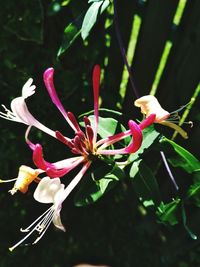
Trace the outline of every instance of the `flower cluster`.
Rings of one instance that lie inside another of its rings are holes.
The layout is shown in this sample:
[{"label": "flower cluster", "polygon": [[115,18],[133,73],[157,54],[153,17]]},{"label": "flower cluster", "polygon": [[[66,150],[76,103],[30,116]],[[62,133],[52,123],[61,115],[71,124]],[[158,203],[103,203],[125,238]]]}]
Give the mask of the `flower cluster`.
[{"label": "flower cluster", "polygon": [[[22,88],[22,95],[12,100],[10,110],[3,105],[5,112],[0,112],[0,117],[9,120],[22,123],[28,126],[25,135],[25,139],[32,152],[33,161],[36,167],[36,169],[23,165],[19,168],[19,173],[17,179],[7,180],[1,180],[1,182],[15,181],[14,187],[10,190],[11,195],[15,193],[19,190],[24,194],[28,189],[29,184],[34,181],[39,183],[34,193],[34,199],[41,203],[51,203],[52,205],[30,225],[25,229],[20,230],[27,233],[23,239],[10,248],[11,251],[24,242],[33,232],[39,233],[33,244],[37,243],[42,238],[52,221],[57,228],[66,231],[61,221],[60,214],[63,202],[79,182],[86,172],[94,159],[110,156],[128,154],[136,152],[140,147],[142,143],[142,130],[154,123],[159,123],[166,124],[166,118],[169,117],[169,113],[162,109],[155,97],[151,96],[145,96],[135,101],[135,105],[141,108],[142,113],[147,117],[139,124],[130,119],[128,123],[128,130],[116,134],[99,140],[98,130],[99,120],[99,98],[100,76],[100,67],[96,65],[93,71],[93,85],[94,107],[94,119],[93,123],[86,115],[83,119],[84,127],[80,126],[73,113],[65,110],[56,92],[53,81],[54,69],[50,68],[45,71],[43,77],[46,88],[52,101],[61,113],[64,118],[72,129],[74,133],[72,138],[64,136],[60,131],[54,131],[37,120],[30,112],[26,104],[25,100],[34,94],[36,86],[32,85],[33,80],[29,79]],[[46,160],[43,155],[43,148],[41,144],[35,144],[29,139],[30,127],[34,127],[57,139],[71,150],[73,156],[53,163]],[[67,186],[60,182],[60,178],[66,175],[73,169],[79,165],[83,165],[80,170]],[[127,147],[116,149],[111,149],[111,145],[129,136],[133,137]],[[173,128],[179,131],[186,138],[185,132],[177,126]]]}]

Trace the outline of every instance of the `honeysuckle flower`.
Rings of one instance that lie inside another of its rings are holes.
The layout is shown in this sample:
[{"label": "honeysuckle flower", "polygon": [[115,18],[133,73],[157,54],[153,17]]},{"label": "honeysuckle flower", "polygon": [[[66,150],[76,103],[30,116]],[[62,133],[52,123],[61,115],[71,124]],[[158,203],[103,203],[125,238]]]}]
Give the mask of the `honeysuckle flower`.
[{"label": "honeysuckle flower", "polygon": [[[140,127],[133,121],[129,121],[129,125],[130,129],[124,133],[118,134],[101,141],[98,144],[97,138],[99,115],[99,107],[98,102],[99,96],[100,74],[100,67],[96,65],[93,72],[93,82],[94,104],[94,124],[92,125],[88,117],[84,117],[85,131],[82,131],[75,117],[72,112],[67,112],[60,101],[55,89],[53,81],[54,69],[50,68],[45,71],[43,76],[45,85],[53,103],[54,103],[74,131],[75,135],[74,138],[68,138],[58,131],[53,131],[38,121],[29,111],[25,102],[25,99],[31,96],[35,93],[35,87],[32,83],[32,79],[29,79],[22,88],[22,96],[14,99],[11,103],[11,111],[4,107],[6,112],[5,113],[1,112],[0,116],[6,119],[18,122],[23,123],[29,126],[25,136],[28,144],[33,151],[33,160],[37,167],[47,172],[50,177],[60,177],[68,173],[72,169],[81,163],[85,164],[87,162],[91,160],[91,155],[95,156],[121,154],[126,154],[135,152],[140,146],[142,142],[142,133]],[[79,157],[72,158],[64,161],[66,165],[62,167],[48,162],[43,159],[42,150],[42,146],[39,144],[33,144],[28,138],[31,127],[35,127],[56,138],[70,148],[73,154],[79,155]],[[125,148],[114,150],[105,150],[106,147],[130,135],[132,135],[133,139],[131,144]]]},{"label": "honeysuckle flower", "polygon": [[33,243],[33,244],[37,243],[46,231],[50,225],[53,220],[54,225],[60,229],[64,231],[66,230],[62,224],[60,217],[60,212],[62,203],[61,196],[63,195],[64,189],[64,184],[61,184],[60,180],[59,178],[51,179],[48,177],[44,177],[39,184],[36,189],[34,193],[34,197],[38,202],[43,203],[48,203],[46,204],[52,203],[53,205],[48,209],[40,216],[30,225],[25,229],[21,229],[22,232],[28,232],[28,234],[21,240],[16,244],[10,248],[8,249],[11,251],[13,250],[19,245],[23,242],[34,232],[38,232],[38,236]]},{"label": "honeysuckle flower", "polygon": [[[96,65],[93,71],[93,82],[94,104],[94,124],[91,124],[90,119],[86,116],[84,117],[85,131],[82,130],[72,112],[67,112],[60,101],[55,89],[53,81],[54,69],[50,68],[45,71],[43,76],[45,85],[50,96],[53,102],[59,110],[73,130],[75,135],[74,138],[69,138],[65,136],[59,131],[53,131],[38,121],[29,111],[25,102],[25,99],[35,93],[35,86],[32,85],[32,79],[29,79],[22,89],[22,96],[14,99],[11,103],[11,112],[7,108],[5,113],[0,113],[1,117],[28,125],[28,128],[25,137],[28,144],[33,151],[33,160],[38,169],[42,170],[51,178],[64,176],[70,171],[78,165],[82,163],[83,167],[87,162],[91,162],[91,158],[98,157],[105,155],[126,154],[133,153],[138,150],[142,142],[142,127],[133,121],[131,119],[128,124],[130,129],[124,132],[97,141],[98,126],[99,120],[99,106],[98,102],[99,96],[100,74],[100,67]],[[56,138],[70,148],[72,153],[79,156],[66,159],[55,164],[44,160],[43,155],[43,150],[41,144],[33,144],[28,138],[31,127],[35,127]],[[105,149],[109,146],[132,134],[132,142],[127,147],[120,149]],[[154,115],[150,114],[142,124],[146,127],[153,122],[152,119]]]},{"label": "honeysuckle flower", "polygon": [[153,122],[157,123],[170,127],[177,131],[183,138],[187,139],[188,137],[187,133],[178,125],[174,123],[177,116],[174,117],[170,119],[170,115],[173,113],[170,113],[164,109],[163,109],[155,96],[151,95],[147,95],[137,99],[134,103],[134,105],[141,108],[141,112],[147,117],[152,114],[156,114],[155,121]]},{"label": "honeysuckle flower", "polygon": [[62,203],[68,196],[78,183],[89,167],[90,163],[87,163],[69,184],[65,189],[65,184],[62,184],[59,178],[52,179],[48,177],[44,177],[39,183],[34,193],[34,197],[37,202],[48,204],[52,204],[50,207],[25,229],[21,229],[21,232],[25,232],[27,233],[24,238],[8,249],[12,251],[26,240],[31,235],[36,232],[38,235],[32,244],[36,244],[43,236],[49,227],[52,222],[59,230],[65,231],[65,227],[63,225],[61,221],[60,213],[62,208]]},{"label": "honeysuckle flower", "polygon": [[11,110],[7,109],[3,104],[2,107],[4,108],[5,112],[0,112],[0,117],[9,120],[25,124],[29,126],[34,126],[39,129],[45,132],[54,137],[55,137],[55,132],[45,126],[37,120],[34,117],[29,111],[27,106],[25,102],[25,98],[26,99],[34,94],[36,86],[32,84],[34,79],[30,78],[29,78],[27,82],[24,85],[22,89],[22,95],[12,100],[11,105]]},{"label": "honeysuckle flower", "polygon": [[[21,97],[15,98],[11,103],[11,111],[4,107],[5,113],[1,112],[0,116],[6,119],[22,123],[28,126],[25,136],[25,140],[33,152],[33,161],[36,166],[39,173],[45,173],[49,178],[42,178],[35,192],[34,196],[36,200],[42,203],[52,203],[52,206],[38,218],[28,227],[24,230],[29,232],[25,237],[10,249],[11,251],[20,244],[34,232],[37,231],[39,235],[34,244],[43,236],[52,221],[59,228],[64,230],[60,218],[60,212],[62,203],[84,175],[94,159],[121,154],[128,154],[136,152],[140,147],[142,143],[142,130],[152,124],[155,120],[156,115],[152,113],[148,116],[139,124],[131,120],[128,121],[129,130],[98,140],[99,108],[100,67],[96,65],[93,71],[93,85],[94,107],[94,121],[92,124],[88,116],[83,117],[84,125],[84,129],[80,126],[73,113],[65,110],[56,92],[53,81],[54,69],[50,68],[45,71],[43,77],[45,85],[52,101],[61,113],[74,132],[73,138],[66,137],[59,130],[53,131],[38,121],[29,111],[25,102],[25,98],[32,96],[35,92],[35,86],[32,85],[32,79],[29,79],[22,89],[22,93]],[[57,139],[69,148],[74,156],[52,163],[44,159],[43,152],[43,148],[41,144],[34,144],[29,138],[30,131],[33,126]],[[58,180],[80,164],[82,164],[82,168],[69,185],[64,190],[64,185]],[[132,135],[132,140],[128,146],[118,149],[109,149],[110,146],[123,139]],[[50,178],[54,178],[51,183]],[[51,190],[55,185],[55,190]]]},{"label": "honeysuckle flower", "polygon": [[[129,126],[130,130],[108,137],[108,138],[97,141],[97,137],[99,117],[99,107],[98,102],[99,96],[100,74],[100,67],[96,65],[93,71],[93,82],[94,104],[94,125],[92,125],[88,117],[84,116],[85,131],[86,132],[82,131],[74,115],[70,112],[66,112],[61,103],[57,95],[53,82],[53,76],[54,72],[53,68],[47,69],[44,73],[44,80],[46,87],[53,102],[60,111],[67,121],[70,121],[70,126],[74,129],[75,135],[74,139],[69,140],[58,131],[55,132],[56,138],[65,144],[71,149],[72,153],[80,155],[79,160],[81,161],[84,157],[84,161],[90,161],[91,155],[95,156],[104,155],[127,154],[132,153],[138,150],[141,145],[142,141],[142,129],[148,126],[153,123],[152,119],[154,116],[153,114],[145,120],[145,127],[141,128],[138,124],[131,120],[129,122]],[[36,145],[33,154],[33,159],[36,165],[40,168],[50,171],[50,170],[54,172],[54,168],[52,168],[51,164],[43,159],[42,147],[40,145]],[[130,145],[126,147],[121,149],[105,150],[106,147],[111,145],[132,134],[133,139]],[[66,173],[68,170],[66,167]]]}]

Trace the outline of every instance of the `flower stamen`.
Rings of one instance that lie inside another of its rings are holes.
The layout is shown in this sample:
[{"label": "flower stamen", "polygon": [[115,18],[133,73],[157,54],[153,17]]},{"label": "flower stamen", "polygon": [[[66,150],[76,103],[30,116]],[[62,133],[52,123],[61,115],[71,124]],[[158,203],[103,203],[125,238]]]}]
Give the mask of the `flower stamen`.
[{"label": "flower stamen", "polygon": [[[20,229],[21,232],[28,232],[28,234],[13,246],[8,249],[11,251],[12,251],[21,244],[35,231],[39,233],[39,237],[36,238],[31,244],[36,244],[42,237],[48,228],[52,221],[55,213],[55,210],[54,205],[48,209],[41,215],[30,225],[25,229]],[[33,227],[33,228],[31,231],[30,229]],[[29,245],[30,244],[25,244],[25,245]],[[35,224],[35,228],[34,226]]]},{"label": "flower stamen", "polygon": [[9,121],[21,122],[13,112],[7,108],[6,107],[6,106],[2,104],[1,106],[4,108],[5,112],[5,113],[0,111],[0,117],[4,119],[11,120]]}]

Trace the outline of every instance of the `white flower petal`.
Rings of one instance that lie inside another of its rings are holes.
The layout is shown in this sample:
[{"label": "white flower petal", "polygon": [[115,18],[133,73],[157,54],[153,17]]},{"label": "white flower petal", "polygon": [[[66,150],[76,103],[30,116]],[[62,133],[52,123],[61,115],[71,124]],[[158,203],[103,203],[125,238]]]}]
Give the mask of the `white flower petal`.
[{"label": "white flower petal", "polygon": [[54,195],[54,199],[53,201],[56,208],[56,209],[60,209],[63,201],[64,201],[64,198],[63,197],[65,185],[64,184],[60,184],[60,187],[57,192],[56,191]]},{"label": "white flower petal", "polygon": [[31,78],[30,77],[24,85],[22,89],[22,96],[23,98],[27,98],[35,93],[36,86],[34,85],[32,85],[33,79]]},{"label": "white flower petal", "polygon": [[55,132],[47,127],[41,123],[36,119],[33,116],[28,109],[28,108],[23,97],[18,97],[14,99],[13,99],[11,103],[12,116],[13,116],[12,120],[18,122],[20,122],[30,126],[33,126],[50,135],[55,138]]},{"label": "white flower petal", "polygon": [[141,112],[146,115],[147,118],[150,114],[156,114],[156,118],[155,122],[159,122],[166,119],[168,116],[169,118],[170,113],[162,108],[156,97],[155,97],[152,95],[147,95],[137,99],[134,103],[134,105],[141,108]]},{"label": "white flower petal", "polygon": [[11,109],[16,118],[16,121],[18,121],[25,124],[30,125],[34,125],[37,121],[32,115],[29,111],[25,102],[24,98],[22,97],[18,97],[14,99],[13,99],[11,103]]},{"label": "white flower petal", "polygon": [[65,232],[66,230],[61,221],[60,212],[55,212],[54,217],[53,215],[53,220],[52,220],[54,225],[56,225],[54,226],[61,230]]},{"label": "white flower petal", "polygon": [[35,85],[31,85],[33,81],[34,80],[30,78],[25,84],[22,89],[22,96],[15,98],[11,101],[11,110],[7,109],[3,104],[2,107],[4,108],[5,112],[0,112],[0,117],[9,120],[25,124],[29,126],[33,126],[50,135],[55,138],[56,138],[55,132],[44,125],[37,120],[30,112],[26,104],[25,99],[35,93]]},{"label": "white flower petal", "polygon": [[37,187],[34,193],[34,197],[36,201],[43,203],[54,203],[55,195],[62,189],[64,185],[62,184],[61,183],[59,178],[55,178],[51,179],[48,177],[44,177],[40,182]]}]

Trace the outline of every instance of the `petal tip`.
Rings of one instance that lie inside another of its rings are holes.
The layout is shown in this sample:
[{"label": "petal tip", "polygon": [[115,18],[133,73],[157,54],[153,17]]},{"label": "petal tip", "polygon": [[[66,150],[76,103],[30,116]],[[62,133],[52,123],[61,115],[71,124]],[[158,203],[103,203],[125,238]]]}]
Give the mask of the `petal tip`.
[{"label": "petal tip", "polygon": [[48,79],[48,78],[53,76],[54,72],[54,68],[52,67],[49,68],[45,70],[43,75],[44,79]]}]

